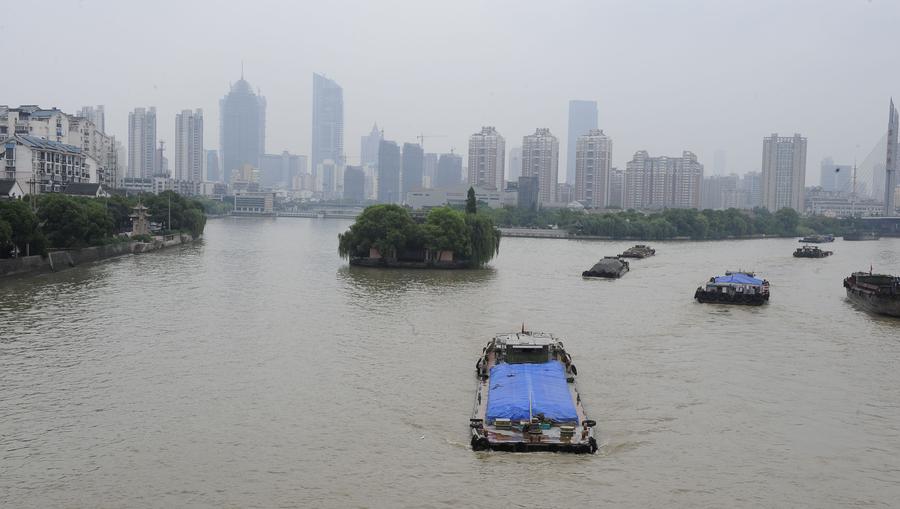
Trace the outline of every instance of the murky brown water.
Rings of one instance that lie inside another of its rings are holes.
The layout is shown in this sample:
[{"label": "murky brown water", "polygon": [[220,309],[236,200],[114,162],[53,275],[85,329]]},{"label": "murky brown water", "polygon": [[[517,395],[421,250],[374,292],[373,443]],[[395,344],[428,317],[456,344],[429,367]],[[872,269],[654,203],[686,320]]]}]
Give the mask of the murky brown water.
[{"label": "murky brown water", "polygon": [[[584,281],[579,275],[602,255],[620,252],[628,243],[505,238],[492,268],[469,272],[406,272],[350,269],[336,254],[336,236],[349,222],[302,219],[210,221],[203,244],[126,258],[44,277],[0,281],[0,506],[7,507],[618,507],[896,507],[900,493],[900,320],[869,316],[846,302],[840,280],[855,268],[900,273],[900,239],[828,245],[837,254],[821,261],[791,258],[793,239],[695,243],[656,243],[657,257],[632,263],[633,271],[618,281]],[[493,333],[518,329],[522,323],[563,336],[579,368],[579,384],[589,415],[597,421],[602,449],[597,455],[474,453],[468,447],[467,424],[472,405],[475,358]],[[773,301],[762,309],[694,304],[690,296],[702,281],[729,268],[753,268],[772,282]]]}]

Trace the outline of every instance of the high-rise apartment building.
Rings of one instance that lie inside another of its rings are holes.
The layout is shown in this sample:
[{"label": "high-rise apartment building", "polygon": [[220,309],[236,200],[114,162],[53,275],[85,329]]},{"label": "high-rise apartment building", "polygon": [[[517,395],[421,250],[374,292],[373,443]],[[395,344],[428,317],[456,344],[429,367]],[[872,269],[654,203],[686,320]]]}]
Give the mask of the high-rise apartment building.
[{"label": "high-rise apartment building", "polygon": [[385,140],[381,140],[379,147],[379,153],[377,173],[377,198],[380,203],[401,203],[400,182],[400,172],[401,164],[400,149],[396,142]]},{"label": "high-rise apartment building", "polygon": [[626,165],[624,208],[645,209],[676,208],[699,208],[701,204],[701,192],[703,173],[703,167],[692,152],[684,151],[681,157],[650,157],[646,151],[638,151]]},{"label": "high-rise apartment building", "polygon": [[505,140],[493,126],[485,126],[481,131],[470,136],[468,150],[468,186],[478,186],[490,190],[500,190],[504,189],[505,151]]},{"label": "high-rise apartment building", "polygon": [[898,112],[891,98],[889,109],[889,118],[887,136],[887,148],[885,164],[884,216],[896,216],[896,206],[897,186],[898,182],[897,173],[899,164],[898,160],[898,130],[900,127],[900,119],[898,119]]},{"label": "high-rise apartment building", "polygon": [[246,164],[259,169],[261,155],[265,153],[266,100],[263,96],[253,92],[249,83],[242,77],[231,86],[229,92],[220,102],[220,161],[222,173],[227,181],[233,172],[239,170]]},{"label": "high-rise apartment building", "polygon": [[402,176],[401,202],[405,203],[407,194],[411,191],[416,190],[421,188],[423,183],[424,165],[424,153],[421,145],[410,143],[403,143],[401,170]]},{"label": "high-rise apartment building", "polygon": [[424,153],[423,170],[423,186],[429,189],[434,188],[434,183],[436,179],[438,159],[439,155],[436,153]]},{"label": "high-rise apartment building", "polygon": [[194,111],[184,110],[176,115],[174,176],[175,180],[199,182],[204,181],[203,168],[204,157],[203,124],[202,108]]},{"label": "high-rise apartment building", "polygon": [[576,151],[577,141],[579,137],[586,134],[590,131],[598,128],[598,110],[596,101],[576,100],[570,100],[568,112],[567,153],[565,182],[572,185],[576,185],[577,172],[576,163]]},{"label": "high-rise apartment building", "polygon": [[576,176],[575,181],[575,200],[586,202],[587,206],[595,208],[604,208],[609,206],[609,182],[611,165],[612,145],[612,140],[599,129],[592,129],[578,137],[576,144],[575,159]]},{"label": "high-rise apartment building", "polygon": [[433,185],[434,188],[446,190],[458,188],[462,183],[462,157],[456,154],[450,153],[445,154],[441,154],[439,158],[435,181]]},{"label": "high-rise apartment building", "polygon": [[129,160],[127,175],[132,178],[152,178],[157,170],[158,164],[157,160],[156,119],[156,111],[154,106],[148,109],[137,108],[129,114],[128,155]]},{"label": "high-rise apartment building", "polygon": [[311,165],[314,170],[324,161],[331,160],[339,167],[343,165],[344,157],[344,148],[343,144],[344,128],[343,93],[342,89],[336,82],[321,75],[313,73],[312,138]]},{"label": "high-rise apartment building", "polygon": [[539,205],[547,205],[557,201],[556,190],[557,190],[559,145],[558,140],[547,128],[537,128],[534,134],[523,137],[522,154],[522,177],[538,177]]},{"label": "high-rise apartment building", "polygon": [[91,121],[100,132],[105,134],[105,109],[103,105],[99,105],[95,106],[84,106],[79,111],[78,116],[85,118]]},{"label": "high-rise apartment building", "polygon": [[626,182],[625,171],[617,168],[612,168],[610,172],[609,187],[609,194],[608,207],[620,208],[624,208]]},{"label": "high-rise apartment building", "polygon": [[807,139],[798,134],[791,137],[780,137],[775,133],[763,140],[762,177],[762,188],[763,206],[773,212],[783,208],[791,208],[799,212],[803,212],[803,205],[805,181]]}]

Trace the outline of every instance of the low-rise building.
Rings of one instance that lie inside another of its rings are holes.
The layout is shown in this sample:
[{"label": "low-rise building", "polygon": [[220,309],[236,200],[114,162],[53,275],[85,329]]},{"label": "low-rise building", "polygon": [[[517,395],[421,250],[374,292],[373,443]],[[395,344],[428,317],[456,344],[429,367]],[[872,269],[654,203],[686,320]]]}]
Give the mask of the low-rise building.
[{"label": "low-rise building", "polygon": [[[414,209],[424,209],[445,206],[443,205],[458,206],[464,206],[468,198],[468,191],[469,187],[462,186],[451,190],[433,189],[422,189],[411,191],[407,194],[407,204]],[[486,204],[490,208],[500,208],[502,205],[502,192],[491,189],[487,189],[477,186],[474,189],[477,202]]]},{"label": "low-rise building", "polygon": [[109,197],[110,193],[99,183],[71,183],[63,190],[63,194],[80,197],[99,198]]},{"label": "low-rise building", "polygon": [[15,135],[4,140],[3,165],[3,178],[16,180],[25,193],[38,194],[48,192],[60,192],[71,183],[97,183],[97,161],[88,155],[79,147],[30,135]]},{"label": "low-rise building", "polygon": [[253,215],[274,215],[274,206],[275,192],[243,192],[234,195],[234,213],[238,214]]}]

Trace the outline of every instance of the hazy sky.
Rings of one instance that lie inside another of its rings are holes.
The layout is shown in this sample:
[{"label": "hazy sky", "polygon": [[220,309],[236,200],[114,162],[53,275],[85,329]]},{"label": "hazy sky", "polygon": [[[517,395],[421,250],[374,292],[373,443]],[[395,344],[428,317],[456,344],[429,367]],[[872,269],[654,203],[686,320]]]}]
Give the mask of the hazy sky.
[{"label": "hazy sky", "polygon": [[182,109],[204,108],[206,148],[218,148],[218,101],[239,76],[243,59],[246,79],[267,97],[267,151],[310,153],[312,72],[324,73],[344,87],[345,147],[350,163],[359,159],[359,139],[377,121],[388,139],[413,142],[419,133],[447,136],[425,139],[426,152],[467,151],[467,137],[484,125],[495,125],[512,148],[537,127],[549,127],[561,140],[560,176],[564,175],[568,100],[598,100],[600,127],[614,139],[613,163],[621,167],[640,148],[654,155],[678,155],[684,149],[695,151],[711,174],[714,150],[721,149],[727,153],[727,171],[759,170],[763,136],[799,132],[808,137],[807,181],[817,183],[819,162],[827,154],[842,163],[864,158],[886,130],[888,98],[900,96],[900,4],[897,0],[721,1],[390,1],[348,2],[51,0],[44,2],[4,0],[0,24],[6,62],[0,76],[0,104],[55,106],[72,113],[82,105],[106,104],[108,130],[127,141],[127,112],[137,106],[157,106],[160,139],[173,140],[175,114]]}]

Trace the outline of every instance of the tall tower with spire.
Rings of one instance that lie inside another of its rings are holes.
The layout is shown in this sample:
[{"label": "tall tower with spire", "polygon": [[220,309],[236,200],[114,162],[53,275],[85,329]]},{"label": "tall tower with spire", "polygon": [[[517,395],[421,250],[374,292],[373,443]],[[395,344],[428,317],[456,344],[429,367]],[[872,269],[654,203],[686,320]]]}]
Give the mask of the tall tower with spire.
[{"label": "tall tower with spire", "polygon": [[368,136],[361,136],[360,159],[360,165],[365,166],[376,167],[378,160],[378,152],[380,143],[383,137],[382,131],[378,127],[376,122]]},{"label": "tall tower with spire", "polygon": [[265,118],[266,102],[264,97],[253,91],[250,85],[244,78],[242,62],[241,69],[241,79],[232,85],[229,92],[220,102],[220,159],[222,175],[227,182],[233,171],[239,169],[246,163],[257,169],[260,165],[260,157],[265,151]]},{"label": "tall tower with spire", "polygon": [[887,135],[887,145],[885,169],[885,183],[884,216],[894,216],[896,213],[896,191],[897,183],[898,155],[898,122],[898,112],[891,97],[889,109],[889,119]]}]

